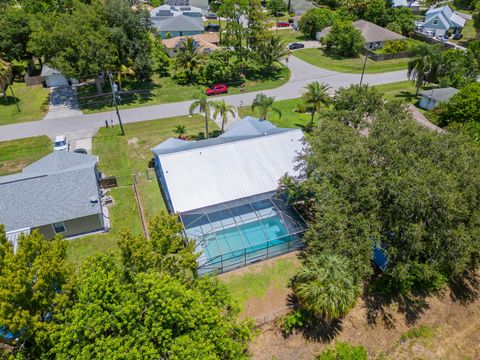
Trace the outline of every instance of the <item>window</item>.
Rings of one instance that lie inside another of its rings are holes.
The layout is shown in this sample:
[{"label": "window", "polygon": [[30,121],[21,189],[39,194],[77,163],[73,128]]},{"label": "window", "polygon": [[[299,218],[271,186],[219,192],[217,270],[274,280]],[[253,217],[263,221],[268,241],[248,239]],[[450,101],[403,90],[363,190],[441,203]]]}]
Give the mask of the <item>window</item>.
[{"label": "window", "polygon": [[62,233],[66,232],[66,228],[63,222],[59,222],[57,223],[53,223],[52,226],[56,234],[61,233]]},{"label": "window", "polygon": [[438,19],[434,19],[432,23],[434,25],[438,25],[439,21]]}]

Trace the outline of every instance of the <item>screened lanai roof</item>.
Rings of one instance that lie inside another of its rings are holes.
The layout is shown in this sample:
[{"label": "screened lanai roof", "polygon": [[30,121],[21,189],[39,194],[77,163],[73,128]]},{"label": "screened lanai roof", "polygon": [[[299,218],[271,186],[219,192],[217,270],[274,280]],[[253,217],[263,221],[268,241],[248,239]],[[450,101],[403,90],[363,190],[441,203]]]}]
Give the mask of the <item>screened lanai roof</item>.
[{"label": "screened lanai roof", "polygon": [[286,174],[296,176],[295,159],[303,149],[303,132],[299,129],[284,129],[275,127],[271,123],[252,118],[246,118],[218,138],[193,142],[169,139],[152,150],[157,158],[160,181],[170,207],[173,212],[181,213],[256,195],[274,191],[278,188],[279,180]]}]

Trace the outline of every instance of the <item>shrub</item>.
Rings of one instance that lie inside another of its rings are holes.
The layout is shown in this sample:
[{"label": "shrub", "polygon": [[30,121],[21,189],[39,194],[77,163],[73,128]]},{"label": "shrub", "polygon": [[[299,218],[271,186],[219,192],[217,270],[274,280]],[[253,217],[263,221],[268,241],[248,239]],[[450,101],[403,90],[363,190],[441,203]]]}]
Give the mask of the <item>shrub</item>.
[{"label": "shrub", "polygon": [[289,314],[285,315],[282,319],[282,324],[281,324],[284,335],[289,335],[292,333],[293,329],[297,329],[300,328],[306,324],[305,314],[301,309],[297,309],[295,310]]},{"label": "shrub", "polygon": [[184,71],[179,71],[177,72],[176,72],[173,78],[179,85],[186,85],[189,83],[189,79],[188,74]]},{"label": "shrub", "polygon": [[421,325],[417,327],[415,327],[410,329],[401,336],[401,341],[405,341],[409,339],[417,339],[421,338],[425,339],[429,339],[434,337],[434,329],[431,327],[427,325]]},{"label": "shrub", "polygon": [[337,342],[334,348],[330,348],[325,350],[316,357],[316,360],[368,360],[368,355],[366,349],[362,346],[356,346],[343,342]]},{"label": "shrub", "polygon": [[384,49],[385,53],[389,53],[393,54],[398,53],[403,51],[407,51],[409,46],[407,42],[403,40],[395,40],[393,41],[387,41],[384,47]]}]

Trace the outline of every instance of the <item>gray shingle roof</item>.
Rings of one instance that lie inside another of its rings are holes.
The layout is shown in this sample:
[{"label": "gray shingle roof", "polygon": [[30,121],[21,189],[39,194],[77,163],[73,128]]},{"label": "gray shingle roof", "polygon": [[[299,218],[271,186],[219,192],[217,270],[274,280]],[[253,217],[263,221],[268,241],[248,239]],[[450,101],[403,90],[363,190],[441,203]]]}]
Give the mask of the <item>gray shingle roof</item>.
[{"label": "gray shingle roof", "polygon": [[459,91],[459,90],[456,89],[452,87],[449,87],[445,88],[441,88],[423,91],[420,94],[423,96],[438,102],[443,102],[447,101]]},{"label": "gray shingle roof", "polygon": [[54,152],[26,168],[23,173],[0,177],[0,223],[5,224],[6,232],[25,228],[29,228],[101,213],[101,207],[99,201],[93,203],[89,200],[94,196],[98,201],[99,189],[96,174],[96,157],[87,155],[68,152]]},{"label": "gray shingle roof", "polygon": [[204,28],[203,21],[201,17],[194,17],[183,15],[179,15],[169,18],[165,19],[158,24],[155,24],[159,31],[166,32],[177,32],[198,31],[202,31],[203,33]]},{"label": "gray shingle roof", "polygon": [[[373,23],[363,20],[359,20],[352,23],[355,28],[361,32],[365,40],[365,43],[380,42],[395,40],[399,40],[406,39],[406,37],[394,32],[379,26]],[[320,33],[321,36],[327,35],[331,30],[332,26],[330,26],[323,29]]]}]

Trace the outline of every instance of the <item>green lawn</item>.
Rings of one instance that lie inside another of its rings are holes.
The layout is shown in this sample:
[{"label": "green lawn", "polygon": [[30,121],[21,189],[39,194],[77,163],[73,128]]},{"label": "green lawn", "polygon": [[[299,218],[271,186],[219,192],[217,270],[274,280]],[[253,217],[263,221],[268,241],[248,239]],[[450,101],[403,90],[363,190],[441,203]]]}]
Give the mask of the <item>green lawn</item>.
[{"label": "green lawn", "polygon": [[243,306],[249,301],[254,299],[270,301],[271,300],[264,298],[268,290],[281,291],[288,291],[290,280],[296,273],[299,266],[299,260],[294,256],[281,258],[258,264],[251,266],[238,274],[234,273],[228,273],[219,277],[221,281],[225,283],[229,289],[233,297]]},{"label": "green lawn", "polygon": [[[300,113],[294,111],[297,107],[301,101],[300,97],[295,99],[283,100],[275,102],[274,106],[281,111],[282,115],[280,118],[276,113],[272,112],[268,118],[268,120],[275,124],[275,125],[279,127],[290,128],[303,127],[309,123],[311,118],[310,114]],[[258,116],[258,114],[249,107],[241,107],[239,110],[239,116],[242,117],[250,115],[251,116]]]},{"label": "green lawn", "polygon": [[[144,213],[147,219],[166,210],[153,170],[148,170],[148,163],[152,156],[150,149],[169,137],[175,136],[173,131],[176,124],[186,126],[187,135],[195,136],[204,131],[204,121],[202,116],[195,115],[191,117],[186,116],[134,123],[125,125],[126,136],[119,135],[119,126],[112,128],[102,128],[93,139],[93,153],[99,156],[99,170],[108,175],[116,176],[119,184],[118,188],[112,189],[111,194],[114,200],[114,206],[110,207],[110,217],[112,225],[112,229],[108,234],[92,235],[68,241],[68,255],[71,262],[78,265],[85,257],[110,250],[118,253],[117,243],[120,237],[120,232],[125,228],[129,229],[134,233],[142,233],[141,219],[132,187],[133,179],[132,175],[137,173],[138,189]],[[211,130],[217,129],[216,123],[211,122],[209,126]]]},{"label": "green lawn", "polygon": [[39,137],[34,137],[16,140],[0,142],[0,176],[20,172],[26,166],[36,161],[45,156],[52,151],[52,144],[50,139],[46,136],[37,136]]},{"label": "green lawn", "polygon": [[[323,49],[304,49],[291,53],[295,56],[306,62],[318,67],[334,71],[346,73],[361,73],[363,67],[364,59],[363,55],[356,58],[343,58],[336,56],[327,54]],[[368,58],[367,64],[365,69],[365,73],[380,73],[401,70],[405,70],[410,59],[406,58],[407,59],[396,59],[376,62]]]},{"label": "green lawn", "polygon": [[48,89],[44,88],[40,85],[34,86],[26,86],[25,83],[19,83],[15,82],[12,86],[20,108],[20,113],[17,109],[10,88],[7,91],[7,99],[0,95],[0,126],[2,125],[25,122],[36,120],[42,120],[48,110]]},{"label": "green lawn", "polygon": [[[136,95],[132,93],[124,95],[121,95],[120,108],[129,108],[142,106],[176,102],[190,100],[196,98],[200,92],[204,91],[205,87],[197,85],[179,85],[170,77],[163,77],[153,76],[150,82],[131,82],[124,81],[123,91],[136,91]],[[78,88],[78,97],[79,105],[84,113],[90,113],[111,110],[111,96],[107,93],[110,91],[107,85],[105,86],[106,94],[102,96],[97,96],[95,85],[89,85]],[[283,67],[275,74],[268,78],[255,80],[246,80],[243,92],[250,92],[264,90],[278,87],[286,83],[290,77],[290,72],[288,68]],[[242,93],[241,88],[238,83],[232,84],[227,84],[229,87],[229,95]]]},{"label": "green lawn", "polygon": [[303,33],[299,31],[294,31],[293,29],[290,29],[286,30],[280,30],[275,34],[278,36],[286,43],[301,42],[301,41],[310,40],[305,37]]}]

